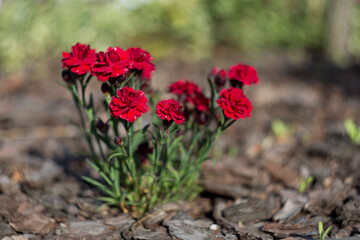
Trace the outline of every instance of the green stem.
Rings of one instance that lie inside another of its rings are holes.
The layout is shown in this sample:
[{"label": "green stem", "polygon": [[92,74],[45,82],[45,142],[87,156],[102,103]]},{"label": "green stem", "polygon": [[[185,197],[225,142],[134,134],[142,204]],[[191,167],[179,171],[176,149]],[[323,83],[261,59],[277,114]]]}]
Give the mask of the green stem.
[{"label": "green stem", "polygon": [[85,121],[82,111],[80,107],[80,103],[76,96],[73,93],[73,98],[75,103],[78,114],[80,118],[80,122],[82,130],[84,133],[85,134],[86,134],[86,130]]},{"label": "green stem", "polygon": [[212,77],[210,80],[210,85],[211,89],[210,112],[209,118],[205,128],[208,128],[213,119],[215,111],[214,109],[215,107],[215,101],[216,91],[216,87],[214,81],[214,80]]},{"label": "green stem", "polygon": [[161,154],[164,143],[164,139],[163,138],[160,140],[160,144],[158,152],[156,157],[155,166],[158,167]]},{"label": "green stem", "polygon": [[223,131],[232,125],[236,120],[231,120],[231,121],[227,123],[227,121],[230,119],[226,119],[222,127],[221,128],[222,132]]},{"label": "green stem", "polygon": [[128,145],[127,146],[128,150],[128,154],[130,167],[131,175],[136,188],[138,187],[138,183],[139,179],[137,177],[136,169],[136,165],[135,161],[133,157],[132,147],[132,143],[133,127],[132,123],[126,123],[127,137],[127,141]]},{"label": "green stem", "polygon": [[101,156],[105,164],[106,161],[107,163],[107,159],[104,153],[103,149],[101,145],[101,143],[97,135],[97,133],[95,136],[98,147],[100,151]]}]

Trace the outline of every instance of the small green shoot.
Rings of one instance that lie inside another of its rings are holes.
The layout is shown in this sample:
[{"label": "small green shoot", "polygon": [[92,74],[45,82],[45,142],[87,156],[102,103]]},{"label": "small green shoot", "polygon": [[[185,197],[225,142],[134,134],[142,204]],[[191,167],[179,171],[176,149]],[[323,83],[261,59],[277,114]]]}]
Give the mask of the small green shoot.
[{"label": "small green shoot", "polygon": [[299,193],[303,193],[306,189],[308,185],[314,181],[314,177],[311,176],[309,177],[305,180],[301,177],[299,177]]},{"label": "small green shoot", "polygon": [[324,229],[322,221],[319,221],[318,226],[319,238],[320,240],[324,240],[327,236],[332,227],[333,226],[329,226],[324,232]]},{"label": "small green shoot", "polygon": [[213,151],[214,158],[219,159],[221,159],[224,155],[223,151],[219,148],[215,148]]},{"label": "small green shoot", "polygon": [[238,155],[238,148],[234,146],[230,146],[232,147],[229,147],[228,151],[228,155],[231,157],[237,157]]},{"label": "small green shoot", "polygon": [[289,136],[291,134],[292,130],[290,125],[285,123],[281,120],[280,119],[276,119],[272,121],[271,126],[272,130],[274,134],[277,139],[285,138]]},{"label": "small green shoot", "polygon": [[360,126],[357,126],[355,122],[351,119],[346,119],[344,122],[344,126],[346,131],[350,138],[352,142],[358,145],[360,145]]}]

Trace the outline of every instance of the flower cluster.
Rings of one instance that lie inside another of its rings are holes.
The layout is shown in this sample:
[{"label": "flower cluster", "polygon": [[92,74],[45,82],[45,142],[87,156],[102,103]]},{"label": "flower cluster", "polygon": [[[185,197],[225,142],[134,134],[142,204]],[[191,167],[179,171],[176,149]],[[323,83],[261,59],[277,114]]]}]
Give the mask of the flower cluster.
[{"label": "flower cluster", "polygon": [[[216,102],[223,111],[225,116],[234,120],[238,120],[240,118],[249,118],[251,115],[252,105],[249,99],[245,95],[242,89],[244,85],[258,84],[259,80],[256,71],[253,67],[239,63],[239,64],[230,67],[228,72],[215,66],[208,75],[208,79],[210,83],[215,85],[216,92],[212,92],[213,97],[212,98],[220,92],[219,97]],[[186,108],[186,112],[192,112],[187,107],[187,103],[191,103],[195,107],[195,112],[193,111],[194,118],[198,123],[203,122],[203,118],[207,119],[211,116],[209,112],[210,108],[211,99],[206,97],[205,96],[201,88],[192,81],[180,79],[169,86],[169,92],[176,94],[180,102],[183,103]],[[228,89],[222,89],[226,84],[228,77],[232,86]]]},{"label": "flower cluster", "polygon": [[174,83],[169,86],[169,91],[172,93],[177,95],[181,103],[186,104],[186,102],[192,103],[198,111],[205,111],[209,110],[209,107],[210,99],[206,98],[203,93],[202,89],[194,83],[188,80],[180,79]]},{"label": "flower cluster", "polygon": [[118,47],[113,48],[109,47],[106,52],[100,52],[96,54],[97,61],[92,64],[91,69],[91,74],[97,77],[101,81],[107,81],[110,77],[115,78],[120,77],[127,73],[132,72],[136,72],[140,74],[142,78],[149,79],[151,78],[151,74],[155,69],[155,65],[151,62],[153,59],[148,52],[140,48],[130,48],[124,51],[124,50]]},{"label": "flower cluster", "polygon": [[109,47],[105,53],[101,51],[97,53],[87,45],[78,43],[72,47],[71,53],[63,52],[63,58],[62,60],[63,66],[71,70],[74,74],[83,75],[90,71],[91,75],[96,76],[99,81],[106,81],[110,78],[115,78],[126,77],[126,74],[132,73],[134,72],[139,74],[142,79],[150,79],[152,73],[155,69],[154,64],[150,61],[154,60],[148,52],[140,48],[131,48],[124,50],[118,47]]},{"label": "flower cluster", "polygon": [[[67,84],[63,85],[72,93],[80,118],[79,128],[89,146],[89,163],[99,174],[101,180],[84,177],[85,181],[97,187],[106,195],[98,199],[110,205],[120,206],[126,211],[142,213],[160,202],[193,197],[201,191],[200,180],[202,163],[207,159],[214,142],[222,132],[239,119],[250,118],[253,105],[243,92],[242,86],[259,83],[254,67],[238,64],[230,67],[229,71],[214,67],[209,74],[210,94],[190,80],[181,79],[168,86],[170,93],[174,94],[175,98],[156,101],[157,97],[153,91],[146,91],[149,87],[149,80],[155,68],[150,53],[140,48],[131,48],[124,50],[118,47],[110,47],[104,52],[97,52],[88,45],[78,43],[71,48],[71,52],[63,52],[62,65],[64,69],[62,75]],[[92,77],[96,77],[100,81],[104,98],[103,103],[108,119],[103,120],[97,114],[92,94],[84,94]],[[139,119],[143,118],[152,123],[143,126]],[[151,109],[153,113],[153,118],[146,118]]]}]

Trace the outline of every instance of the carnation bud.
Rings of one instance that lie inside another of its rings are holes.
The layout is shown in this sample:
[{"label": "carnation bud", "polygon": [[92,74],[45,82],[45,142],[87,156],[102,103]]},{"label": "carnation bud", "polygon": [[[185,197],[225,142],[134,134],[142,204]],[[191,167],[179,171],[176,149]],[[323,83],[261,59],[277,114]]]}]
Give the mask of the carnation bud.
[{"label": "carnation bud", "polygon": [[75,81],[74,74],[68,69],[64,69],[62,72],[62,77],[65,82],[69,84],[75,83],[73,82]]},{"label": "carnation bud", "polygon": [[244,84],[241,82],[237,80],[230,80],[230,82],[231,86],[236,88],[243,89]]},{"label": "carnation bud", "polygon": [[227,74],[225,70],[215,67],[211,70],[211,71],[209,75],[208,76],[208,80],[211,81],[211,79],[214,79],[215,84],[217,87],[219,89],[223,87],[224,87],[225,84],[227,79]]},{"label": "carnation bud", "polygon": [[103,83],[101,86],[101,90],[104,94],[108,94],[111,95],[111,88],[107,83]]},{"label": "carnation bud", "polygon": [[104,123],[100,118],[96,123],[96,127],[98,130],[104,134],[107,134],[109,128],[108,124]]},{"label": "carnation bud", "polygon": [[117,81],[117,79],[112,77],[111,76],[108,80],[111,85],[114,85]]},{"label": "carnation bud", "polygon": [[196,111],[194,114],[195,121],[200,125],[203,125],[208,121],[209,117],[207,112],[204,112]]},{"label": "carnation bud", "polygon": [[120,137],[116,136],[114,139],[114,143],[119,146],[122,146],[123,141],[122,140]]}]

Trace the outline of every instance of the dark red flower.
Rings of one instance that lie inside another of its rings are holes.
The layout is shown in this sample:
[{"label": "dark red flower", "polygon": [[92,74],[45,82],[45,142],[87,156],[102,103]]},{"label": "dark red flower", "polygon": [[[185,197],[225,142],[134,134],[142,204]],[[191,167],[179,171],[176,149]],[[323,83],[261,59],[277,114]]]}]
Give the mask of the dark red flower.
[{"label": "dark red flower", "polygon": [[169,100],[163,100],[159,102],[156,106],[156,113],[158,117],[164,120],[170,121],[173,120],[176,124],[180,124],[184,122],[185,120],[184,114],[182,111],[182,107],[177,101],[172,99],[167,99]]},{"label": "dark red flower", "polygon": [[146,51],[140,48],[130,48],[126,50],[129,56],[128,64],[128,68],[131,69],[135,69],[141,72],[141,78],[149,79],[151,78],[151,74],[155,69],[155,65],[151,62],[153,59],[150,54]]},{"label": "dark red flower", "polygon": [[226,71],[217,67],[214,67],[211,71],[208,77],[210,81],[210,78],[213,78],[215,83],[218,88],[222,88],[225,84],[226,83],[227,75]]},{"label": "dark red flower", "polygon": [[228,73],[230,80],[235,80],[240,82],[244,85],[258,84],[259,82],[259,78],[258,78],[256,70],[251,66],[244,65],[239,63],[240,64],[235,65],[230,67],[230,69]]},{"label": "dark red flower", "polygon": [[129,122],[133,122],[137,120],[141,115],[149,110],[147,103],[148,100],[143,91],[137,90],[128,87],[124,87],[117,91],[117,96],[113,96],[110,105],[110,114],[114,117],[123,119]]},{"label": "dark red flower", "polygon": [[128,53],[117,47],[113,48],[111,47],[107,49],[106,53],[100,52],[96,54],[97,61],[91,65],[91,74],[97,76],[98,80],[103,81],[107,81],[110,77],[114,78],[122,76],[129,71],[128,66],[129,57]]},{"label": "dark red flower", "polygon": [[79,75],[82,75],[88,72],[90,69],[91,64],[95,61],[96,61],[96,53],[94,49],[90,49],[90,46],[88,45],[77,43],[76,45],[72,46],[72,50],[70,53],[66,52],[62,52],[63,58],[61,61],[63,63],[62,67],[65,67],[72,71],[71,72],[75,73]]},{"label": "dark red flower", "polygon": [[170,85],[169,87],[169,91],[179,96],[180,100],[180,102],[185,104],[187,102],[194,104],[196,108],[200,111],[205,111],[209,109],[210,99],[206,98],[202,92],[201,88],[191,81],[181,79],[176,82]]},{"label": "dark red flower", "polygon": [[194,97],[196,93],[197,94],[202,92],[201,88],[191,81],[181,79],[177,81],[169,86],[169,90],[170,92],[175,94],[180,95],[184,94],[189,97]]},{"label": "dark red flower", "polygon": [[210,99],[205,97],[203,94],[204,93],[197,93],[193,98],[189,98],[188,101],[194,104],[194,105],[198,111],[205,111],[209,110],[210,106]]},{"label": "dark red flower", "polygon": [[242,90],[238,88],[231,87],[228,89],[223,89],[220,93],[220,97],[217,101],[218,105],[222,108],[226,117],[236,120],[240,118],[250,117],[252,108],[252,105],[250,101],[245,95]]}]

